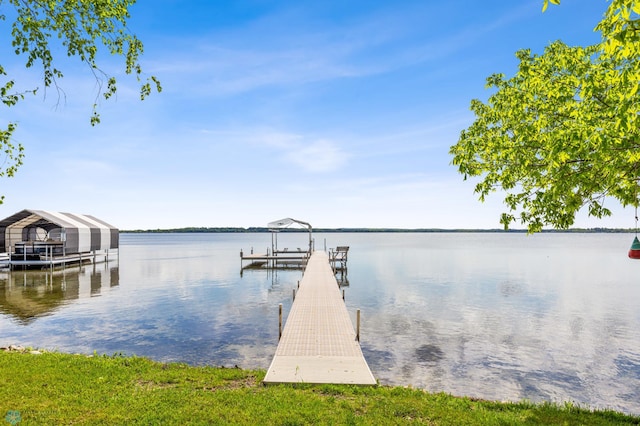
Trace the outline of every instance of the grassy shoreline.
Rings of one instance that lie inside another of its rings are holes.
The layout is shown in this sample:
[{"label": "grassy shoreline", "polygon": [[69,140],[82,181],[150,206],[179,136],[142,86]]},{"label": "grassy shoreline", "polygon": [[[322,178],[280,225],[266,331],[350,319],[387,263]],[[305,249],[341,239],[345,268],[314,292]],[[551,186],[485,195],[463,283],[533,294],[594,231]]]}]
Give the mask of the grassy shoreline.
[{"label": "grassy shoreline", "polygon": [[640,418],[608,410],[593,411],[570,404],[503,403],[456,397],[441,393],[434,394],[411,388],[382,386],[364,387],[344,385],[262,385],[265,372],[219,367],[196,367],[178,363],[160,363],[142,357],[92,356],[26,350],[22,351],[0,351],[0,423],[23,425],[36,424],[273,424],[281,425],[347,424],[511,425],[563,424],[598,425],[640,425]]}]

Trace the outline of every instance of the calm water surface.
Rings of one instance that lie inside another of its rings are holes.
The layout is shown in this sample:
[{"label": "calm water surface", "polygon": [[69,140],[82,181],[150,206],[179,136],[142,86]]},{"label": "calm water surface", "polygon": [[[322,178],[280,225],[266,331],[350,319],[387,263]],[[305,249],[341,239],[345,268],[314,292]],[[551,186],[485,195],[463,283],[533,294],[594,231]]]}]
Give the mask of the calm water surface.
[{"label": "calm water surface", "polygon": [[[627,259],[632,234],[545,234],[539,235],[478,233],[365,234],[315,234],[316,248],[350,245],[345,301],[354,321],[356,308],[362,312],[361,345],[372,371],[382,384],[406,385],[454,394],[497,400],[568,401],[640,415],[640,262]],[[301,276],[301,271],[244,270],[241,275],[240,250],[262,252],[272,243],[270,234],[121,234],[120,260],[51,272],[31,271],[0,272],[0,346],[14,344],[78,353],[134,354],[158,360],[266,369],[276,349],[278,334],[278,303],[283,303],[286,315],[291,305],[292,291]],[[280,234],[278,247],[306,247],[306,234]]]}]

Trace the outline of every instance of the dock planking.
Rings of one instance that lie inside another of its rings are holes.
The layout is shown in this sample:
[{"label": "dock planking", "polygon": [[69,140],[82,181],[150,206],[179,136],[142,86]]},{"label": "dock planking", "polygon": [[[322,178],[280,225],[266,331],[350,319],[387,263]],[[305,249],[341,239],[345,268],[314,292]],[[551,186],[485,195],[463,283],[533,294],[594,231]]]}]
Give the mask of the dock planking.
[{"label": "dock planking", "polygon": [[264,383],[307,383],[375,385],[376,381],[363,355],[347,310],[326,253],[319,251],[312,254],[309,260],[288,317],[274,357],[265,377]]}]

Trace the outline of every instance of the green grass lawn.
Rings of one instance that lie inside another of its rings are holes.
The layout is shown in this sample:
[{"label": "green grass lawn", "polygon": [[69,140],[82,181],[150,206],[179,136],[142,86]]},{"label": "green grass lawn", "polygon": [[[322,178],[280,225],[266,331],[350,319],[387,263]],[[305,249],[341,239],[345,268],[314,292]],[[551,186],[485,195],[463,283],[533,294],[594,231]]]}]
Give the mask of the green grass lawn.
[{"label": "green grass lawn", "polygon": [[138,357],[118,357],[73,355],[57,353],[32,354],[28,352],[0,352],[0,425],[58,424],[117,425],[144,424],[261,424],[292,425],[324,424],[329,425],[367,424],[488,425],[640,425],[640,418],[609,411],[592,411],[571,405],[557,406],[552,404],[502,403],[454,397],[443,393],[429,393],[411,388],[379,386],[367,387],[344,385],[262,385],[264,372],[212,367],[194,367],[178,363],[165,364]]}]

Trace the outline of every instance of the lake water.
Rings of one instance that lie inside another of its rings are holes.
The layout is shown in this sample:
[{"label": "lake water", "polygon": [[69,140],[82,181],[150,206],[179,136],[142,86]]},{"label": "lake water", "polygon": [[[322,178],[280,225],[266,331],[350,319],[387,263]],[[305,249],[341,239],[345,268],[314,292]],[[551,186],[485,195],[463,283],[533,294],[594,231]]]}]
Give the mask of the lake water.
[{"label": "lake water", "polygon": [[[626,257],[633,237],[629,234],[542,234],[531,236],[516,233],[331,233],[314,235],[316,249],[350,245],[345,291],[347,306],[355,325],[356,308],[362,310],[361,346],[375,377],[383,384],[408,385],[433,391],[497,400],[570,401],[595,408],[610,408],[640,416],[640,262]],[[296,271],[241,270],[240,250],[263,252],[271,245],[271,234],[122,234],[118,261],[53,271],[0,271],[0,347],[12,344],[76,353],[136,354],[162,361],[267,369],[278,344],[278,303],[284,304],[285,318],[291,306],[292,292],[303,273]],[[307,234],[279,234],[278,247],[307,247]]]}]

